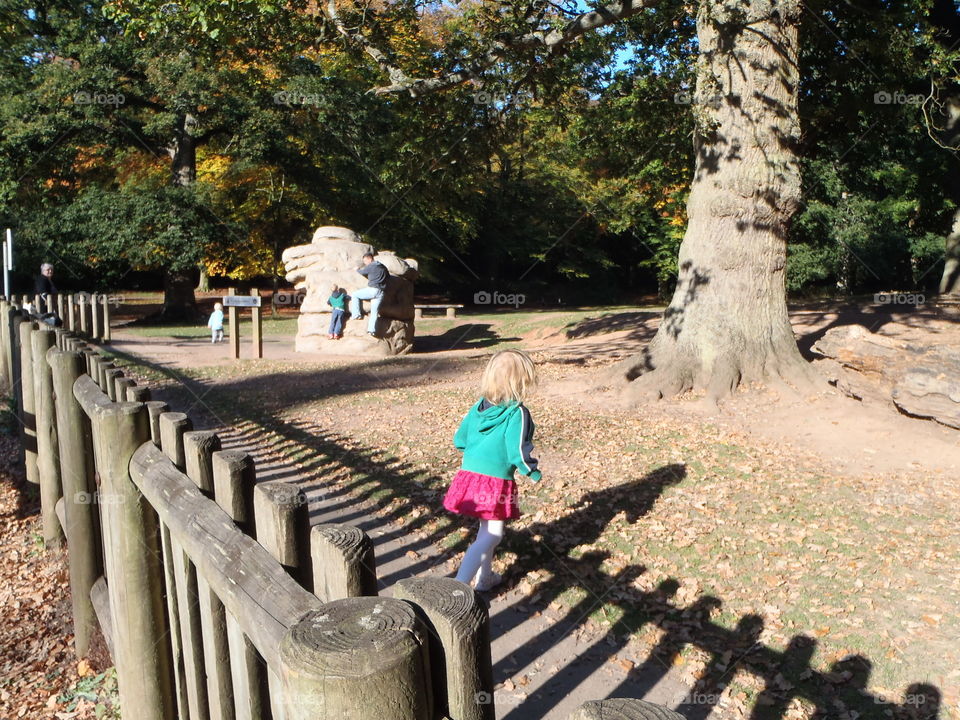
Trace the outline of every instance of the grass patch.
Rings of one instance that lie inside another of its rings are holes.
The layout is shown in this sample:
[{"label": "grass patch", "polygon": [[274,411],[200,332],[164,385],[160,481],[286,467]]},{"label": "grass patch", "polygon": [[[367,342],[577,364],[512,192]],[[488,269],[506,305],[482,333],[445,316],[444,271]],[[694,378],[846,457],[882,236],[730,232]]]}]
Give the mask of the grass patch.
[{"label": "grass patch", "polygon": [[[210,338],[210,329],[204,324],[189,325],[177,324],[175,325],[158,325],[144,326],[128,325],[123,328],[124,332],[140,337],[152,338],[157,337],[168,337],[176,339]],[[297,329],[297,317],[282,317],[280,318],[263,318],[262,323],[263,336],[295,336]],[[241,340],[248,339],[252,336],[252,320],[248,316],[241,318],[239,323]],[[229,323],[225,322],[225,334],[229,335]]]},{"label": "grass patch", "polygon": [[92,704],[94,718],[105,720],[121,720],[119,697],[115,669],[110,668],[104,672],[94,675],[88,675],[78,680],[73,687],[59,696],[58,702],[65,705],[64,712],[69,713],[75,712],[83,704]]}]

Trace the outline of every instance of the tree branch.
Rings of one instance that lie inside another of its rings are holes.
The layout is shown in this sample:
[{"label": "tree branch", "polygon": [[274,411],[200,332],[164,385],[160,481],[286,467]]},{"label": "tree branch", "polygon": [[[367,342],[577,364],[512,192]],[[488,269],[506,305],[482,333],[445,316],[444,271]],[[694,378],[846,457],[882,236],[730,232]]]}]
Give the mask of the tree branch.
[{"label": "tree branch", "polygon": [[342,36],[364,50],[390,79],[390,85],[374,88],[377,94],[406,92],[415,97],[447,89],[479,77],[482,72],[506,56],[511,50],[524,49],[545,50],[550,57],[588,32],[610,25],[638,14],[642,11],[656,6],[660,0],[619,0],[608,5],[582,13],[572,19],[559,29],[542,30],[515,35],[503,34],[496,37],[488,50],[472,60],[464,69],[431,78],[412,78],[384,52],[360,31],[347,28],[336,7],[336,0],[327,0],[326,14]]}]

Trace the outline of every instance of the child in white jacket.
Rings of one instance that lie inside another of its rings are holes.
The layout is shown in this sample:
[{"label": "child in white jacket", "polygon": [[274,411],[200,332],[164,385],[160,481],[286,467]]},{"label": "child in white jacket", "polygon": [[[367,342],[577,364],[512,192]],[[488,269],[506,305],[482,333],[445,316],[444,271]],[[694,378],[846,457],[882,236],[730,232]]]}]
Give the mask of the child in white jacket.
[{"label": "child in white jacket", "polygon": [[221,303],[216,303],[208,321],[208,327],[210,328],[212,337],[211,342],[216,343],[222,341],[224,336],[223,331],[223,323],[224,319],[223,306]]}]

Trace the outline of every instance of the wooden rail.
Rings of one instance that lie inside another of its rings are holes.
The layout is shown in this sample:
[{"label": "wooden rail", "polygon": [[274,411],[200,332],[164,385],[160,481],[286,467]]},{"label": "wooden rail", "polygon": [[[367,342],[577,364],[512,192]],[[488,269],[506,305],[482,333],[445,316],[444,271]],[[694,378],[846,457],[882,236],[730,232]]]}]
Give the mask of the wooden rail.
[{"label": "wooden rail", "polygon": [[[378,598],[372,542],[359,528],[335,524],[310,527],[304,495],[295,485],[257,481],[253,459],[245,452],[223,450],[216,432],[194,429],[188,416],[173,411],[91,343],[109,320],[90,312],[98,303],[83,295],[51,306],[63,309],[73,330],[52,327],[23,305],[0,299],[0,380],[13,394],[23,432],[28,478],[40,486],[44,538],[48,544],[67,543],[77,657],[88,652],[93,634],[103,634],[115,664],[124,717],[140,720],[238,720],[243,719],[304,720],[315,717],[479,720],[493,718],[493,704],[475,702],[453,713],[430,671],[430,657],[463,657],[462,646],[477,646],[472,664],[454,661],[453,682],[465,691],[491,695],[488,637],[483,632],[465,629],[456,638],[435,632],[427,610],[408,600]],[[453,583],[473,613],[486,620],[486,609],[469,587],[446,579],[444,589]]]}]

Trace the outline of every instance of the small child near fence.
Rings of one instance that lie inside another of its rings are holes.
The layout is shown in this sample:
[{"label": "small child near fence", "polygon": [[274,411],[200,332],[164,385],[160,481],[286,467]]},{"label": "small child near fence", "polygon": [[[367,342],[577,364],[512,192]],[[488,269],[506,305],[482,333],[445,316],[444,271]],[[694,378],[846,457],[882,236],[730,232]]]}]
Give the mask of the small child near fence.
[{"label": "small child near fence", "polygon": [[534,425],[529,412],[523,402],[536,383],[535,367],[529,356],[519,350],[502,350],[493,355],[481,377],[481,399],[473,405],[454,436],[454,446],[463,452],[461,468],[454,478],[443,502],[445,508],[451,512],[477,518],[480,522],[476,539],[466,551],[456,578],[465,584],[474,581],[478,591],[490,590],[501,581],[501,576],[492,570],[493,553],[503,536],[505,520],[520,517],[514,470],[536,482],[541,478],[537,460],[532,457]]},{"label": "small child near fence", "polygon": [[214,343],[221,342],[224,336],[223,329],[224,316],[222,303],[216,303],[212,312],[208,320],[208,327],[210,328],[212,337],[211,342]]},{"label": "small child near fence", "polygon": [[331,290],[331,294],[326,303],[331,306],[331,317],[328,337],[332,340],[342,338],[347,304],[349,297],[345,291],[334,283]]}]

